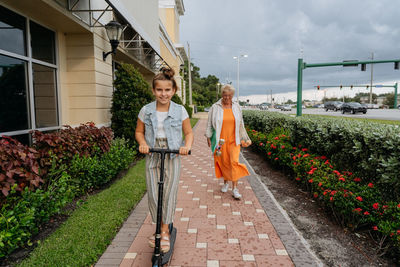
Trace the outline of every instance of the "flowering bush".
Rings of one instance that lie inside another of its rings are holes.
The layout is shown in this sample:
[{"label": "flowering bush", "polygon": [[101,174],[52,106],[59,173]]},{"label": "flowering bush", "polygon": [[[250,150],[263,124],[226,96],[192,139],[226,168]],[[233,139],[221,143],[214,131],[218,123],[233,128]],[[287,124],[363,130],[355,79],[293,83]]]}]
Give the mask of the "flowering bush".
[{"label": "flowering bush", "polygon": [[[256,144],[255,148],[267,158],[273,165],[284,169],[291,172],[293,177],[300,185],[308,190],[312,197],[325,206],[339,223],[354,230],[358,230],[365,229],[380,233],[381,240],[385,240],[388,237],[396,247],[400,249],[400,203],[385,201],[382,196],[382,192],[370,180],[361,178],[349,171],[340,171],[336,169],[336,165],[326,156],[321,156],[311,153],[308,148],[299,145],[293,144],[288,132],[283,131],[282,128],[273,129],[270,134],[261,133],[253,129],[247,129],[252,142]],[[387,242],[380,242],[381,250],[387,245]]]}]

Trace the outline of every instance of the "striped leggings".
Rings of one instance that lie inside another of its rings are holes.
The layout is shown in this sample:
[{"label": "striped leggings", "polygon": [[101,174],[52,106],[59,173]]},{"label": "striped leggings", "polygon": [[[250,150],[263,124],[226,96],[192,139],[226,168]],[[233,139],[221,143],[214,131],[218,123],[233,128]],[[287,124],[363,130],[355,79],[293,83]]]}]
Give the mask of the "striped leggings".
[{"label": "striped leggings", "polygon": [[[181,165],[180,155],[171,159],[168,153],[165,158],[164,167],[164,178],[163,197],[162,218],[163,224],[168,224],[172,223],[175,212]],[[153,153],[150,155],[146,155],[146,180],[148,196],[148,204],[153,223],[156,223],[157,217],[158,191],[158,182],[160,178],[161,156],[157,153]],[[156,139],[155,148],[168,148],[166,137],[160,139]]]}]

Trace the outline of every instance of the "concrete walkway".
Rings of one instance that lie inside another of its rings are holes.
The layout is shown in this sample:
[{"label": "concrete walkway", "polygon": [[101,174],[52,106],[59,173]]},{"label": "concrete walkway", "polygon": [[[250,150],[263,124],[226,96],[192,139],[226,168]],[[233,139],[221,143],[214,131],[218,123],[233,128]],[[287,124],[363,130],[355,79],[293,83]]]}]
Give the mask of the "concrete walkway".
[{"label": "concrete walkway", "polygon": [[[247,164],[251,175],[239,180],[239,191],[243,196],[241,201],[234,200],[231,193],[231,188],[226,194],[219,191],[223,181],[215,178],[213,159],[204,136],[206,120],[200,119],[194,130],[195,138],[191,156],[182,157],[182,171],[174,224],[178,232],[176,243],[170,266],[307,266],[322,266],[321,262],[309,251],[308,246],[304,239],[298,234],[286,213],[279,205],[269,191],[254,172],[244,158],[240,160]],[[145,196],[129,217],[111,244],[95,266],[101,267],[108,266],[151,266],[152,249],[148,247],[148,237],[154,233],[156,227],[151,222],[147,207],[147,196]]]}]

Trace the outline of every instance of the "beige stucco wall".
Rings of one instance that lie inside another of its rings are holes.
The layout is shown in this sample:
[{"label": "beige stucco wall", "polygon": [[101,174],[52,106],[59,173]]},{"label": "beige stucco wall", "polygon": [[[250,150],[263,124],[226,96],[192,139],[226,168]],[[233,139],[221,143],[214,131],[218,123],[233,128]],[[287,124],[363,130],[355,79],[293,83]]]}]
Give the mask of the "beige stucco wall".
[{"label": "beige stucco wall", "polygon": [[160,7],[159,12],[160,19],[166,29],[169,36],[171,40],[175,43],[179,43],[179,17],[177,17],[177,14],[174,8],[161,8]]}]

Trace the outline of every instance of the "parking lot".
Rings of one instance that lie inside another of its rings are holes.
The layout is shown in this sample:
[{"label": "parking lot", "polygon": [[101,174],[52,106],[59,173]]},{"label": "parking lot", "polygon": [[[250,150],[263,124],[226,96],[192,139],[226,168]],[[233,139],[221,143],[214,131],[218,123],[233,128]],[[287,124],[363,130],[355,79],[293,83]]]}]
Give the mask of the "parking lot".
[{"label": "parking lot", "polygon": [[[355,114],[348,114],[350,113],[343,114],[339,111],[326,111],[322,108],[307,108],[302,110],[302,114],[306,114],[325,115],[343,117],[347,117],[366,118],[370,119],[393,120],[400,120],[400,109],[368,109],[366,114],[359,113]],[[296,114],[296,108],[292,108],[292,111],[283,111],[276,109],[269,109],[269,111],[279,112],[289,114]]]}]

